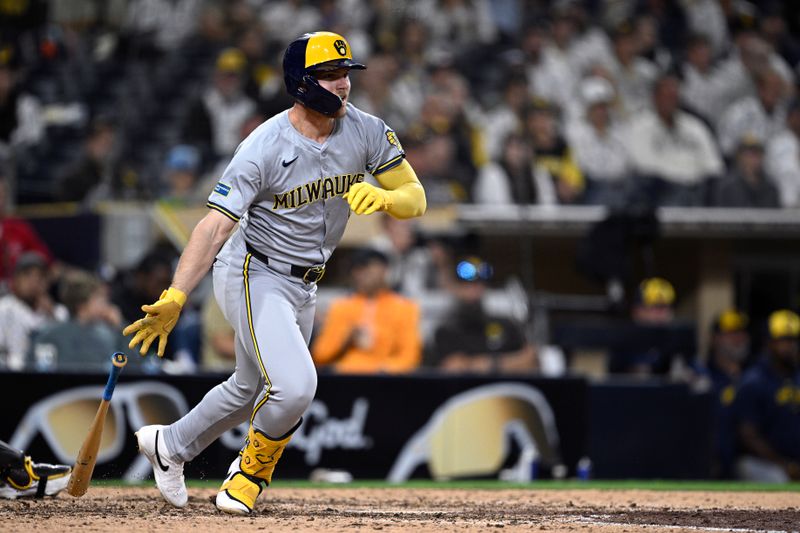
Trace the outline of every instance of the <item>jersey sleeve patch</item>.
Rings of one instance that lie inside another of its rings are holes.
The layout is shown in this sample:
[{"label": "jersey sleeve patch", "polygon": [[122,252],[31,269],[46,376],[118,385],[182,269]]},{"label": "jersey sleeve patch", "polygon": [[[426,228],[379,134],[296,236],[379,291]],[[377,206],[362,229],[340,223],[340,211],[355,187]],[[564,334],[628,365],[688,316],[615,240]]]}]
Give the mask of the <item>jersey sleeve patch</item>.
[{"label": "jersey sleeve patch", "polygon": [[404,153],[402,146],[399,141],[396,134],[393,130],[387,130],[386,133],[387,141],[392,145],[402,154]]},{"label": "jersey sleeve patch", "polygon": [[221,182],[218,182],[215,186],[213,192],[221,195],[222,196],[228,196],[231,190],[231,187]]}]

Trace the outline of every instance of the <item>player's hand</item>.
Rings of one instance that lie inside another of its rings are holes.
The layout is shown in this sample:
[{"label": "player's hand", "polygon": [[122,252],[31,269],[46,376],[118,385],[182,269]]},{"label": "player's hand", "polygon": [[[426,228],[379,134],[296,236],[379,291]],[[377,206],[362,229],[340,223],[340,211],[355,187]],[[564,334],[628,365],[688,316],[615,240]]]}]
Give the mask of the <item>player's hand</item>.
[{"label": "player's hand", "polygon": [[376,187],[366,182],[361,182],[353,185],[347,193],[343,197],[348,203],[351,209],[358,215],[368,215],[380,210],[387,210],[392,204],[389,192],[384,189]]},{"label": "player's hand", "polygon": [[178,289],[171,287],[162,293],[160,298],[155,304],[142,306],[142,311],[147,313],[145,317],[127,326],[123,331],[124,336],[137,332],[128,345],[132,349],[141,342],[140,354],[145,355],[157,337],[159,341],[157,353],[159,357],[163,357],[168,335],[174,327],[187,298],[186,294]]}]

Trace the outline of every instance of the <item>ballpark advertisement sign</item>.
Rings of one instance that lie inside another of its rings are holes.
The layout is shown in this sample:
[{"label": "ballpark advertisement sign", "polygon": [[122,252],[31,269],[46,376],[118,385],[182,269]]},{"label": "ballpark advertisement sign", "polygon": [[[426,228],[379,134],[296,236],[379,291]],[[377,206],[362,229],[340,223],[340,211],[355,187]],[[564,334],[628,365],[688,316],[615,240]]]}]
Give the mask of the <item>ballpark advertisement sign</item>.
[{"label": "ballpark advertisement sign", "polygon": [[[420,375],[403,377],[320,375],[317,394],[276,471],[276,479],[307,478],[317,468],[344,470],[357,479],[387,479],[394,481],[423,477],[442,479],[497,477],[500,471],[519,463],[521,457],[535,454],[544,469],[556,464],[574,465],[586,451],[586,426],[587,384],[581,379],[558,379],[507,380],[484,378],[458,378]],[[24,448],[38,458],[69,464],[73,460],[102,394],[102,375],[0,374],[0,386],[15,401],[10,403],[2,419],[2,435],[16,447]],[[137,452],[133,431],[146,424],[167,424],[184,415],[204,394],[222,380],[220,376],[159,376],[127,374],[121,380],[111,404],[94,476],[140,480],[149,474],[149,464]],[[185,468],[188,478],[222,478],[244,439],[248,427],[244,425],[228,431]]]}]

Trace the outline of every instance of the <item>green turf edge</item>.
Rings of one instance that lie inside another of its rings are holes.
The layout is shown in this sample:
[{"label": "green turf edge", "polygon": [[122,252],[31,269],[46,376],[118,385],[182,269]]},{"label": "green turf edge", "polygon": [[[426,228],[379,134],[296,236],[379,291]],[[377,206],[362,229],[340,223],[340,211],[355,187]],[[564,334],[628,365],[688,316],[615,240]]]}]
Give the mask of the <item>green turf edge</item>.
[{"label": "green turf edge", "polygon": [[[302,489],[321,488],[364,488],[387,489],[393,488],[440,489],[503,490],[507,489],[526,490],[648,490],[675,491],[770,492],[800,492],[800,483],[774,484],[728,481],[684,481],[662,480],[596,480],[586,481],[568,480],[564,481],[542,480],[529,483],[512,483],[493,480],[453,481],[446,482],[427,480],[413,480],[399,484],[391,484],[381,480],[360,480],[347,484],[316,483],[304,480],[273,480],[273,486],[277,488],[298,488]],[[92,485],[110,487],[139,486],[152,486],[154,482],[150,481],[132,485],[117,479],[98,479],[92,481]],[[186,485],[191,488],[218,488],[222,480],[201,480],[189,479]]]}]

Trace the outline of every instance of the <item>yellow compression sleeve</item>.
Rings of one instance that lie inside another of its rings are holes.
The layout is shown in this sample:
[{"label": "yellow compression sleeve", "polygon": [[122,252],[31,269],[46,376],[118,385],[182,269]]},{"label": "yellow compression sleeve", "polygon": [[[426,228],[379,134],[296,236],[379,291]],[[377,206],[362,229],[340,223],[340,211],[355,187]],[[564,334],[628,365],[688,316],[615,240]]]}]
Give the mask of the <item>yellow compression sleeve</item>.
[{"label": "yellow compression sleeve", "polygon": [[386,211],[395,218],[404,219],[421,216],[425,213],[427,206],[425,192],[423,187],[410,164],[405,159],[399,165],[374,177],[389,194],[390,198],[390,204]]}]

